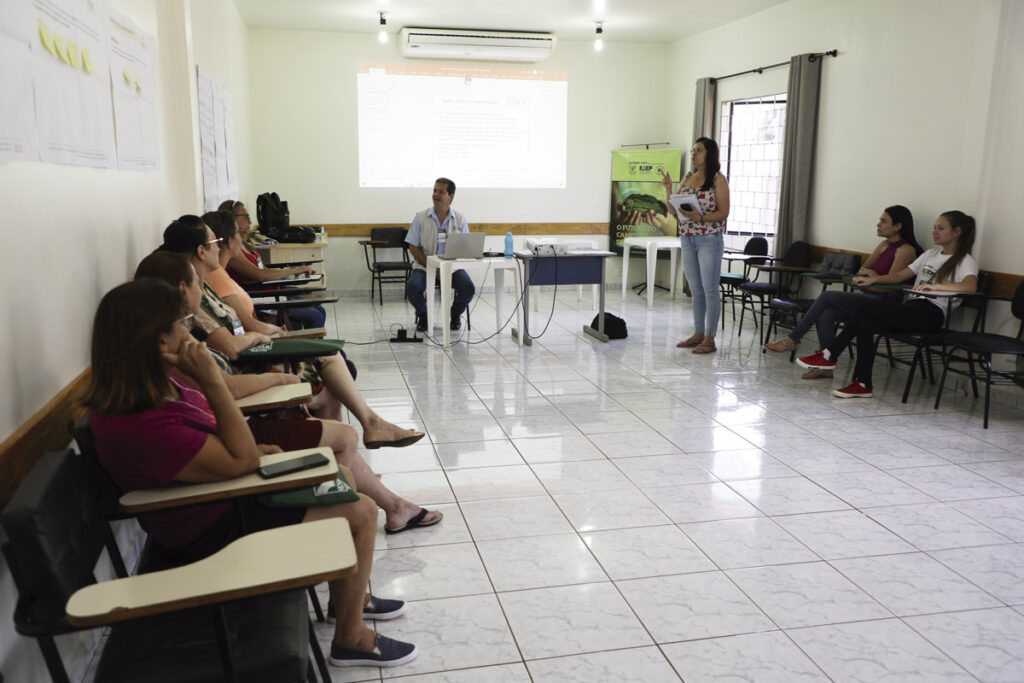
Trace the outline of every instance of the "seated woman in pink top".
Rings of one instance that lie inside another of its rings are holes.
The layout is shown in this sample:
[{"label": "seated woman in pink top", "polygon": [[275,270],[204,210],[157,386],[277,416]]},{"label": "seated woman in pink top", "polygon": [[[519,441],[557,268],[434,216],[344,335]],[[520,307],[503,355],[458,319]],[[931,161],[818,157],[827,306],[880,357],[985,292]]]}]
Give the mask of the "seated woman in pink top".
[{"label": "seated woman in pink top", "polygon": [[[83,403],[92,411],[90,421],[100,462],[120,488],[125,491],[183,483],[222,481],[253,472],[260,465],[260,454],[282,449],[260,446],[234,401],[211,354],[189,334],[192,314],[185,311],[179,290],[164,282],[149,278],[120,285],[106,294],[98,306],[93,329],[90,382]],[[140,519],[154,541],[186,563],[210,555],[247,532],[336,517],[348,520],[359,563],[353,575],[329,582],[331,603],[337,618],[331,649],[331,663],[338,665],[394,666],[410,661],[418,655],[415,645],[381,636],[363,623],[363,616],[376,619],[400,616],[406,609],[402,602],[367,597],[366,591],[373,557],[377,512],[373,501],[360,494],[355,502],[306,508],[266,508],[248,498],[240,502],[241,510],[228,504],[199,505],[170,511],[148,513]],[[192,379],[199,392],[171,376],[172,370]],[[244,513],[246,530],[240,521]]]},{"label": "seated woman in pink top", "polygon": [[[911,211],[902,205],[893,205],[884,210],[876,226],[878,235],[884,239],[874,250],[858,272],[856,276],[876,276],[902,271],[920,254],[921,248],[914,237],[914,223]],[[877,297],[868,293],[826,290],[820,294],[798,323],[788,335],[764,346],[766,350],[774,352],[790,352],[795,350],[803,337],[816,322],[821,349],[826,348],[834,341],[838,324],[847,320],[858,307],[867,301],[874,301]],[[832,378],[832,370],[819,369],[810,369],[802,375],[802,379]]]}]

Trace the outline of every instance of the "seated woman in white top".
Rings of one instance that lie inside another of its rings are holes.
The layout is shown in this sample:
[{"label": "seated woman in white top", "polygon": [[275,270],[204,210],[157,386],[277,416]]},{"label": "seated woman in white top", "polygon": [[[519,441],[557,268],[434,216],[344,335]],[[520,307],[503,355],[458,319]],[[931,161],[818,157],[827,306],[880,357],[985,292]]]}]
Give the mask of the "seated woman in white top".
[{"label": "seated woman in white top", "polygon": [[[852,383],[844,388],[834,390],[833,395],[840,398],[872,397],[872,373],[875,357],[875,336],[880,333],[900,331],[926,333],[940,331],[945,320],[946,313],[958,304],[958,298],[936,297],[913,297],[902,304],[878,300],[865,302],[852,315],[844,330],[832,344],[823,350],[797,360],[798,365],[810,369],[832,370],[840,353],[856,339],[857,357]],[[934,247],[925,252],[906,268],[886,275],[857,277],[852,281],[859,286],[900,283],[916,275],[913,291],[925,293],[974,293],[977,289],[978,266],[971,253],[975,237],[975,220],[961,211],[949,211],[940,215],[933,228]]]}]

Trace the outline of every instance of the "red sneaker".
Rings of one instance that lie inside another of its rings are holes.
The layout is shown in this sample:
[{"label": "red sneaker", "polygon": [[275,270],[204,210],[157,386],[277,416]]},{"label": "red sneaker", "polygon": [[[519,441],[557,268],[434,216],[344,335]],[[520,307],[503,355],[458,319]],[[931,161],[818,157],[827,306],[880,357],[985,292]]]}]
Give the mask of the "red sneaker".
[{"label": "red sneaker", "polygon": [[818,350],[814,354],[798,358],[795,362],[802,367],[809,369],[814,369],[831,370],[835,368],[837,364],[836,362],[828,359],[823,355],[822,351]]},{"label": "red sneaker", "polygon": [[872,398],[872,390],[857,380],[849,385],[840,389],[833,390],[833,396],[840,398]]}]

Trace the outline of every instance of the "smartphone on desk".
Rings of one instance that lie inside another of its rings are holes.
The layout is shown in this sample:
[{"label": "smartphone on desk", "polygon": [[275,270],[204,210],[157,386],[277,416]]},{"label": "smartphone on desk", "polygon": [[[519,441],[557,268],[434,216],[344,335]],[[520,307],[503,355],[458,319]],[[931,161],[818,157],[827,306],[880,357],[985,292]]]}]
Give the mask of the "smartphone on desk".
[{"label": "smartphone on desk", "polygon": [[269,479],[304,470],[311,469],[321,466],[329,462],[327,457],[320,453],[316,453],[283,461],[268,465],[262,466],[257,469],[259,476],[265,479]]}]

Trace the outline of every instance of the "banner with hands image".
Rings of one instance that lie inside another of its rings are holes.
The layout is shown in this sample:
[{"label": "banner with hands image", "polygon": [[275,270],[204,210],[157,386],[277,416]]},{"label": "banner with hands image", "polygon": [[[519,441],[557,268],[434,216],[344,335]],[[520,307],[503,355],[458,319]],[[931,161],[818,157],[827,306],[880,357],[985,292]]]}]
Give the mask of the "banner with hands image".
[{"label": "banner with hands image", "polygon": [[668,175],[671,179],[673,190],[681,177],[682,150],[676,149],[659,149],[655,150],[618,150],[612,152],[612,192],[609,228],[609,244],[612,251],[622,254],[624,240],[631,237],[658,236],[673,237],[677,235],[675,217],[669,213],[667,205],[669,193],[663,183],[663,176]]}]

